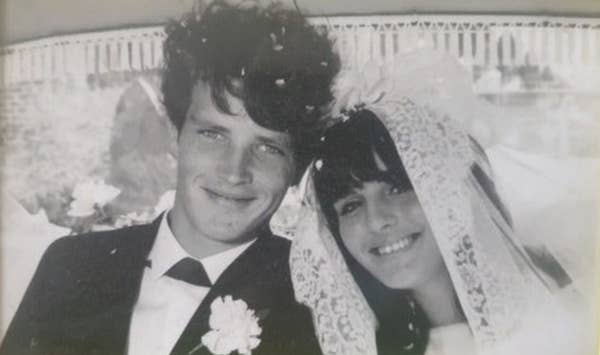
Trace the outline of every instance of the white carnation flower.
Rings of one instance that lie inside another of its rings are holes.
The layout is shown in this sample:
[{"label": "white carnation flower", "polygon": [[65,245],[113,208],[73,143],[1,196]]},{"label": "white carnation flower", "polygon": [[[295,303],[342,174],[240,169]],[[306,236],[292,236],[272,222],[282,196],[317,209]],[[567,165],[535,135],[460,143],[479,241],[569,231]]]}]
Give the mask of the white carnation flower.
[{"label": "white carnation flower", "polygon": [[211,305],[211,314],[209,319],[209,323],[211,330],[202,337],[202,344],[208,348],[214,355],[227,355],[235,351],[241,354],[248,354],[260,344],[259,336],[262,331],[258,323],[258,319],[253,310],[249,309],[246,303],[242,300],[233,300],[231,296],[226,296],[223,298],[219,297],[214,300]]}]

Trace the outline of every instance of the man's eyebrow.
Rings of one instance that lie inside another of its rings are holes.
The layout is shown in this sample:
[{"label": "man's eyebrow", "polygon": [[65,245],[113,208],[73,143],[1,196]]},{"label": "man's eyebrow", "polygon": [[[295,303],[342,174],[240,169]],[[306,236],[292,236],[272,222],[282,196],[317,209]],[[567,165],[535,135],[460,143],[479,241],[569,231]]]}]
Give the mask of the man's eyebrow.
[{"label": "man's eyebrow", "polygon": [[291,147],[291,140],[283,136],[271,137],[263,136],[259,136],[258,139],[261,142],[267,144],[272,144],[285,147]]},{"label": "man's eyebrow", "polygon": [[206,127],[210,127],[210,128],[219,130],[224,131],[230,131],[226,127],[222,125],[218,122],[213,121],[201,120],[199,116],[195,113],[191,113],[189,117],[189,119],[198,124],[200,124]]}]

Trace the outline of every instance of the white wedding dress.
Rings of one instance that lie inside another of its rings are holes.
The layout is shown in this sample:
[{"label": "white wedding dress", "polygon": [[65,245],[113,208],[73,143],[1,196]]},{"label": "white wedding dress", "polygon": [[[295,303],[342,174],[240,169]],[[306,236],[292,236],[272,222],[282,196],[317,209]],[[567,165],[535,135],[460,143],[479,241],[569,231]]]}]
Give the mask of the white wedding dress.
[{"label": "white wedding dress", "polygon": [[476,350],[474,340],[467,323],[458,323],[445,326],[438,327],[430,329],[428,344],[424,355],[476,355]]}]

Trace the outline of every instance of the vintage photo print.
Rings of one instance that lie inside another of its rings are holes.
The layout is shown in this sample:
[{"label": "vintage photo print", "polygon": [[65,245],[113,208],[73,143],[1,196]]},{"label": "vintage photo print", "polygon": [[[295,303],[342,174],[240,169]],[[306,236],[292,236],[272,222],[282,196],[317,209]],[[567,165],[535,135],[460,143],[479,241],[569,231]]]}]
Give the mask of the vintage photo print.
[{"label": "vintage photo print", "polygon": [[561,1],[408,1],[222,0],[55,2],[4,0],[0,52],[0,353],[117,354],[453,354],[595,354],[599,348],[600,236],[598,231],[600,166],[600,5],[595,0]]}]

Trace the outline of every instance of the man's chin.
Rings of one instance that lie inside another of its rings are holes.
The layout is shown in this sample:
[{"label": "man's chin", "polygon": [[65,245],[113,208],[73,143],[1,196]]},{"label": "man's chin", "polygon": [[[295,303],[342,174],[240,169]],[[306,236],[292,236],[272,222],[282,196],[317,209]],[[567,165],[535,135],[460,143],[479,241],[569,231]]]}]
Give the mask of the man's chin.
[{"label": "man's chin", "polygon": [[256,237],[256,233],[254,231],[241,228],[231,228],[216,226],[212,226],[214,227],[206,232],[211,233],[209,237],[211,239],[215,242],[223,244],[232,247],[242,244]]},{"label": "man's chin", "polygon": [[206,235],[214,239],[228,243],[229,242],[234,243],[238,240],[245,239],[246,235],[254,233],[258,228],[258,225],[247,219],[247,213],[246,215],[235,213],[231,213],[227,214],[222,214],[205,220],[204,231]]}]

